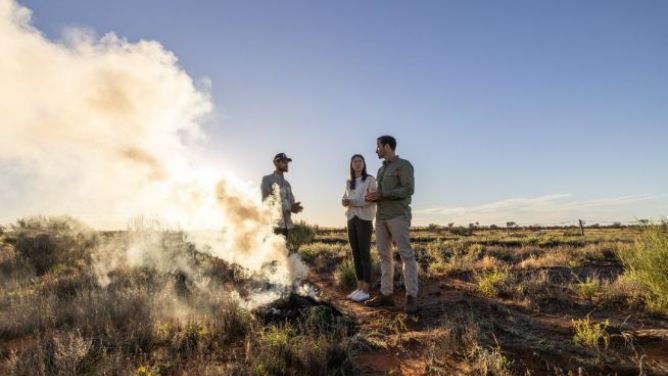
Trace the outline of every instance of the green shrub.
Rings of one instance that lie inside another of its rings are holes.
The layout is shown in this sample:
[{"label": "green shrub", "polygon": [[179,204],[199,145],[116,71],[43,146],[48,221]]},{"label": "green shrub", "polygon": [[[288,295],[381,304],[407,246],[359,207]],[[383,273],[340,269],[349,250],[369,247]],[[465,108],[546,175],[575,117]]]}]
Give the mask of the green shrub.
[{"label": "green shrub", "polygon": [[459,226],[455,227],[449,228],[449,230],[453,235],[466,236],[470,236],[473,234],[473,230],[474,229],[461,226]]},{"label": "green shrub", "polygon": [[346,260],[339,264],[336,270],[335,276],[338,286],[346,290],[350,290],[354,289],[357,285],[357,278],[355,272],[354,266],[350,258],[347,258]]},{"label": "green shrub", "polygon": [[591,276],[587,276],[584,281],[577,279],[577,283],[575,286],[575,290],[578,296],[582,299],[592,300],[597,295],[601,292],[602,288],[602,284],[600,278],[596,275]]},{"label": "green shrub", "polygon": [[656,226],[648,226],[632,247],[623,248],[618,251],[618,255],[624,266],[626,273],[632,278],[643,284],[647,289],[645,296],[645,300],[647,304],[651,309],[663,312],[668,312],[668,273],[665,272],[668,265],[668,230],[665,224]]},{"label": "green shrub", "polygon": [[315,238],[317,230],[316,226],[311,226],[306,223],[302,221],[294,225],[293,229],[289,231],[288,245],[289,249],[293,252],[297,252],[302,245],[313,242]]},{"label": "green shrub", "polygon": [[506,269],[497,269],[487,273],[474,275],[474,279],[477,285],[476,291],[481,294],[488,297],[497,296],[504,288],[504,286],[510,278],[510,272]]},{"label": "green shrub", "polygon": [[467,254],[470,258],[475,259],[479,258],[482,254],[483,253],[485,248],[482,244],[475,243],[471,244],[467,247]]},{"label": "green shrub", "polygon": [[[253,354],[250,363],[251,375],[283,375],[352,374],[351,367],[348,357],[348,345],[338,334],[348,334],[343,328],[345,324],[340,322],[329,328],[324,328],[318,320],[307,319],[292,325],[288,323],[279,326],[273,325],[261,332],[258,338],[253,338]],[[316,310],[313,314],[323,319],[322,315],[324,311]]]},{"label": "green shrub", "polygon": [[299,248],[299,253],[304,262],[311,264],[315,262],[317,258],[322,257],[330,259],[338,259],[345,256],[350,253],[350,249],[348,245],[332,244],[328,244],[316,242]]},{"label": "green shrub", "polygon": [[572,320],[572,326],[574,331],[574,335],[573,339],[575,343],[592,349],[599,353],[601,342],[606,350],[609,343],[609,336],[606,331],[606,330],[609,325],[608,319],[602,322],[595,323],[590,320],[589,315],[583,319]]},{"label": "green shrub", "polygon": [[451,254],[449,258],[447,258],[447,252],[444,248],[441,252],[435,252],[434,259],[429,265],[430,273],[449,275],[456,273],[464,273],[473,271],[476,265],[474,265],[484,250],[484,246],[477,244],[471,244],[467,246],[466,244],[461,244],[451,250]]}]

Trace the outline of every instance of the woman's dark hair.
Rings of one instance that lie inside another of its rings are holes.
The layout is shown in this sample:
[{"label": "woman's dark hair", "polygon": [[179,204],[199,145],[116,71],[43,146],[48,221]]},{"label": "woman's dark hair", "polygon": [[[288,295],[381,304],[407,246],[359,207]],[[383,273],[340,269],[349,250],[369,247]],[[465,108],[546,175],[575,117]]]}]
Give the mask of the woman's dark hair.
[{"label": "woman's dark hair", "polygon": [[361,178],[362,176],[362,181],[364,182],[369,175],[367,172],[365,159],[364,158],[361,154],[356,154],[351,157],[350,164],[350,174],[349,187],[351,190],[355,189],[356,181],[355,171],[353,170],[352,163],[355,158],[361,158],[364,163],[364,169],[363,167]]}]

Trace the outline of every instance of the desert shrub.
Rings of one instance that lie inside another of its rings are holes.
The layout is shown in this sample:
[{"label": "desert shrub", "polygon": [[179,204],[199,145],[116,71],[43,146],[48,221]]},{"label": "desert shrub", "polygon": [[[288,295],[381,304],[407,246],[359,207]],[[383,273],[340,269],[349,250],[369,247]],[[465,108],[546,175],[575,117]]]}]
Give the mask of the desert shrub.
[{"label": "desert shrub", "polygon": [[558,303],[567,299],[564,293],[562,293],[558,287],[553,286],[550,276],[547,270],[541,270],[536,273],[532,272],[520,280],[519,278],[513,292],[516,298],[526,301],[533,308],[537,310],[544,310],[548,308],[550,303]]},{"label": "desert shrub", "polygon": [[243,341],[249,333],[256,329],[254,319],[250,312],[241,308],[236,301],[228,300],[214,312],[190,317],[184,326],[180,320],[173,319],[159,322],[155,330],[155,340],[158,345],[169,344],[174,354],[181,355],[192,355],[200,344],[209,348],[220,347],[220,348]]},{"label": "desert shrub", "polygon": [[166,283],[169,277],[164,273],[157,273],[154,268],[144,267],[120,267],[109,273],[109,283],[106,289],[111,293],[126,291],[141,291],[147,294],[151,294],[159,291]]},{"label": "desert shrub", "polygon": [[41,277],[38,291],[43,296],[54,296],[62,302],[66,300],[74,298],[78,293],[91,290],[97,288],[97,279],[92,274],[70,267],[64,267],[57,266]]},{"label": "desert shrub", "polygon": [[467,253],[470,257],[475,258],[479,258],[483,253],[485,249],[484,245],[477,243],[472,243],[474,244],[469,244],[467,248]]},{"label": "desert shrub", "polygon": [[508,358],[507,356],[503,355],[499,347],[486,347],[478,345],[472,345],[469,352],[468,362],[472,369],[466,374],[473,375],[496,375],[500,376],[513,375],[512,368],[513,361]]},{"label": "desert shrub", "polygon": [[313,242],[315,238],[317,232],[317,228],[315,226],[311,226],[301,220],[300,222],[295,224],[292,230],[290,230],[288,241],[288,246],[292,252],[297,252],[302,245]]},{"label": "desert shrub", "polygon": [[316,242],[302,246],[299,250],[299,253],[303,260],[318,273],[329,272],[333,271],[342,260],[352,254],[350,248],[347,244],[328,244]]},{"label": "desert shrub", "polygon": [[442,257],[436,257],[435,260],[429,263],[429,270],[430,274],[434,274],[435,275],[447,273],[449,269],[448,266],[447,260],[446,260]]},{"label": "desert shrub", "polygon": [[80,374],[86,356],[89,352],[92,344],[92,340],[82,337],[79,332],[70,332],[66,333],[58,332],[49,332],[42,335],[34,346],[20,353],[12,366],[9,373],[13,375],[69,375]]},{"label": "desert shrub", "polygon": [[243,309],[237,304],[230,301],[225,307],[219,315],[215,315],[218,321],[218,330],[216,331],[222,338],[223,342],[225,344],[237,341],[242,339],[252,331],[253,327],[253,319],[249,312]]},{"label": "desert shrub", "polygon": [[449,230],[453,235],[464,236],[469,236],[473,235],[473,228],[469,227],[457,226],[458,227],[453,227],[449,228]]},{"label": "desert shrub", "polygon": [[589,348],[597,352],[601,352],[601,343],[604,349],[607,349],[609,342],[609,336],[606,331],[609,324],[608,320],[596,323],[591,321],[589,316],[587,316],[583,319],[572,320],[572,326],[574,333],[573,339],[575,343]]},{"label": "desert shrub", "polygon": [[529,269],[535,269],[551,267],[567,266],[571,257],[566,252],[562,251],[549,251],[551,252],[546,252],[538,256],[534,254],[531,255],[519,263],[519,267]]},{"label": "desert shrub", "polygon": [[210,335],[210,331],[204,323],[197,320],[190,319],[183,327],[179,323],[171,344],[171,352],[178,357],[185,358],[192,356],[198,352]]},{"label": "desert shrub", "polygon": [[614,247],[607,244],[589,244],[578,250],[578,255],[582,260],[583,262],[602,261],[618,261],[617,256],[615,252]]},{"label": "desert shrub", "polygon": [[236,264],[231,264],[218,258],[207,255],[199,255],[203,259],[199,262],[199,266],[202,271],[204,278],[208,278],[211,282],[213,286],[221,287],[228,282],[241,283],[245,282],[250,278],[248,271]]},{"label": "desert shrub", "polygon": [[426,374],[428,375],[441,376],[449,375],[450,373],[447,367],[446,361],[452,353],[452,349],[458,345],[453,337],[452,331],[447,329],[439,328],[430,331],[429,341],[427,345]]},{"label": "desert shrub", "polygon": [[59,218],[35,217],[29,219],[19,220],[13,227],[13,234],[10,240],[20,255],[26,259],[34,268],[37,275],[42,275],[58,264],[83,266],[91,264],[91,250],[95,247],[97,239],[94,233],[80,222],[70,218]]},{"label": "desert shrub", "polygon": [[668,231],[665,225],[648,226],[640,237],[636,241],[634,245],[630,247],[623,247],[618,251],[618,255],[624,266],[626,273],[632,278],[637,280],[647,288],[647,292],[645,295],[645,300],[649,308],[657,311],[668,312],[668,273],[666,273],[666,265],[668,265]]},{"label": "desert shrub", "polygon": [[338,265],[335,274],[335,278],[338,285],[342,288],[347,290],[351,290],[355,288],[357,284],[357,278],[355,273],[355,269],[351,258],[347,258]]},{"label": "desert shrub", "polygon": [[600,278],[596,275],[587,276],[585,280],[581,280],[574,274],[577,281],[574,286],[574,290],[580,299],[592,300],[602,291],[603,285]]},{"label": "desert shrub", "polygon": [[[250,361],[251,374],[256,375],[290,375],[323,374],[351,374],[351,366],[348,357],[348,344],[336,335],[328,335],[308,325],[303,327],[303,323],[296,326],[289,324],[271,326],[260,333],[259,337],[254,341],[253,356]],[[312,332],[306,331],[313,328]]]},{"label": "desert shrub", "polygon": [[504,269],[499,269],[481,273],[474,275],[474,280],[477,285],[476,291],[482,295],[490,297],[499,295],[499,293],[506,289],[506,285],[511,277],[508,268]]},{"label": "desert shrub", "polygon": [[12,245],[0,242],[0,286],[4,286],[6,287],[12,285],[19,286],[26,283],[29,283],[31,278],[35,277],[35,272],[33,266],[25,258],[20,255]]},{"label": "desert shrub", "polygon": [[542,255],[545,251],[535,246],[521,246],[518,248],[499,246],[493,247],[487,247],[485,253],[487,255],[492,256],[502,261],[515,264],[520,262],[524,260],[533,255]]},{"label": "desert shrub", "polygon": [[432,274],[440,274],[451,275],[457,273],[467,273],[473,271],[476,267],[476,263],[483,251],[483,247],[477,244],[473,244],[466,247],[457,247],[452,250],[450,256],[444,251],[435,254],[435,260],[428,266]]},{"label": "desert shrub", "polygon": [[71,322],[86,336],[98,338],[102,345],[114,351],[119,350],[127,354],[138,354],[148,352],[153,346],[155,342],[155,331],[156,307],[152,304],[153,298],[144,290],[137,289],[117,290],[106,290],[100,289],[80,294],[69,303],[55,308],[55,315],[61,321],[61,325],[66,325]]},{"label": "desert shrub", "polygon": [[499,269],[503,267],[504,263],[492,256],[490,256],[486,255],[475,263],[475,267],[476,269],[487,270]]},{"label": "desert shrub", "polygon": [[[493,330],[489,322],[478,320],[468,312],[455,308],[442,324],[442,328],[450,328],[447,333],[443,333],[444,340],[436,344],[432,349],[436,356],[443,358],[452,357],[453,351],[460,354],[466,360],[467,368],[456,374],[471,375],[495,375],[504,376],[513,374],[513,361],[503,354],[500,344],[490,335]],[[429,375],[448,375],[453,374],[452,369],[442,369],[437,361],[428,359]]]},{"label": "desert shrub", "polygon": [[58,303],[54,297],[40,297],[38,294],[26,292],[19,292],[18,294],[10,295],[4,295],[0,297],[0,339],[8,339],[19,338],[25,335],[34,334],[47,329],[54,322],[53,312],[53,308]]},{"label": "desert shrub", "polygon": [[634,307],[639,308],[642,304],[643,300],[643,296],[646,292],[646,287],[638,281],[626,275],[622,274],[615,279],[610,283],[604,285],[602,289],[601,303],[609,307],[619,308],[620,307]]}]

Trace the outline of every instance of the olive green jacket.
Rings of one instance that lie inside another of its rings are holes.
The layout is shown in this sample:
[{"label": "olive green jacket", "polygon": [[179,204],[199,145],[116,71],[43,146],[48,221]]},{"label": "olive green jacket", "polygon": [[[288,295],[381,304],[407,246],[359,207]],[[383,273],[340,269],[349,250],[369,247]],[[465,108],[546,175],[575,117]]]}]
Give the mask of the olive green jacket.
[{"label": "olive green jacket", "polygon": [[377,181],[380,198],[377,204],[377,212],[376,216],[377,220],[386,220],[402,216],[410,221],[412,216],[410,206],[411,202],[411,198],[414,193],[414,169],[410,162],[397,156],[390,161],[384,161],[377,174]]}]

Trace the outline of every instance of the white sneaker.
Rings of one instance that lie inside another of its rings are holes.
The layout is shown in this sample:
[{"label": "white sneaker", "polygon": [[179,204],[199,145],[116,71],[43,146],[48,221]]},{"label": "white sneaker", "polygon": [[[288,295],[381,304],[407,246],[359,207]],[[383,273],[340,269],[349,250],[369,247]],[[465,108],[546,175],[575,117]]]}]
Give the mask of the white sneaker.
[{"label": "white sneaker", "polygon": [[357,302],[362,302],[368,300],[370,297],[369,293],[367,293],[361,290],[359,290],[358,294],[354,295],[351,299]]},{"label": "white sneaker", "polygon": [[360,292],[362,290],[357,289],[355,290],[349,294],[347,296],[348,299],[354,300],[353,298],[356,294]]}]

